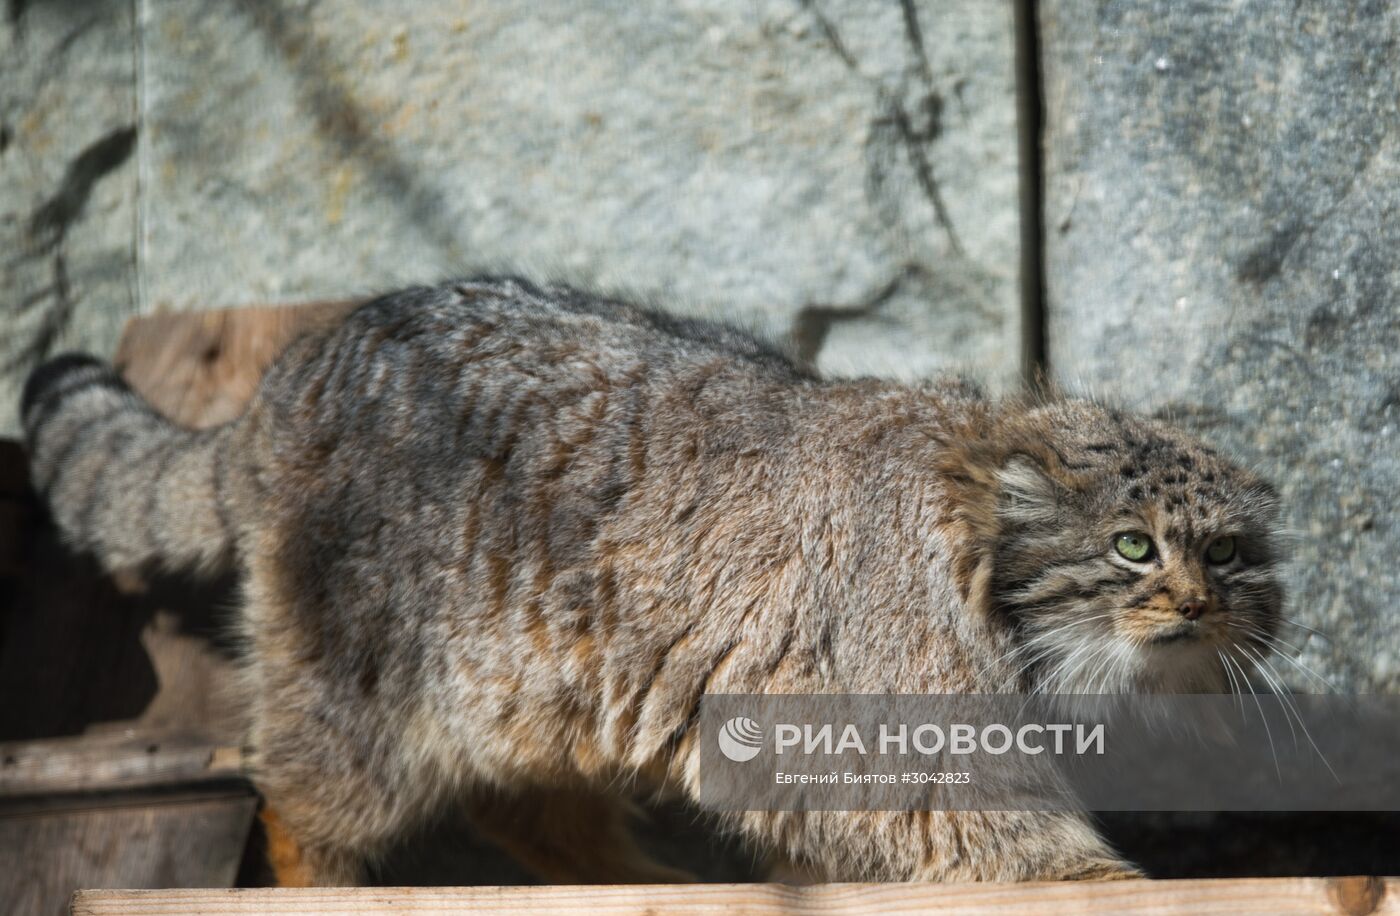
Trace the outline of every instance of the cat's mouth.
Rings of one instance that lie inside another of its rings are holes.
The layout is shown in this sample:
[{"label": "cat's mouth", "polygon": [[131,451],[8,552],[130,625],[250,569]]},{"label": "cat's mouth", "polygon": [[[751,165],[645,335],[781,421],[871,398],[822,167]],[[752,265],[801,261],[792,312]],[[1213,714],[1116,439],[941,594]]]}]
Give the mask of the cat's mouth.
[{"label": "cat's mouth", "polygon": [[1151,639],[1152,645],[1165,645],[1198,638],[1200,629],[1194,624],[1186,623],[1172,630],[1155,634]]}]

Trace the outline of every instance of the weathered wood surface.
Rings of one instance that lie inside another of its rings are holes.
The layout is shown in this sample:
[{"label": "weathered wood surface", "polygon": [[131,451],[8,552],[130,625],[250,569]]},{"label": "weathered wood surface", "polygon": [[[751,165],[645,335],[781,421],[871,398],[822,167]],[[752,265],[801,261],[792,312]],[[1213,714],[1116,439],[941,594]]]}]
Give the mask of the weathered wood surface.
[{"label": "weathered wood surface", "polygon": [[183,424],[200,428],[217,425],[237,417],[253,394],[266,366],[299,334],[334,323],[357,303],[350,301],[328,301],[289,306],[250,307],[213,311],[154,314],[131,319],[125,329],[113,361],[130,384],[162,413]]},{"label": "weathered wood surface", "polygon": [[243,771],[240,748],[214,745],[201,735],[179,732],[165,734],[143,731],[0,744],[0,811],[16,799],[98,792],[109,792],[190,787],[239,779]]},{"label": "weathered wood surface", "polygon": [[132,916],[154,914],[395,914],[418,913],[551,914],[570,912],[606,913],[615,916],[651,916],[743,913],[755,916],[851,916],[869,913],[892,914],[954,913],[963,916],[1119,914],[1269,914],[1400,914],[1400,880],[1356,877],[1333,879],[1270,879],[1154,881],[1004,885],[831,885],[807,887],[772,885],[702,885],[551,887],[406,888],[192,891],[81,891],[73,897],[72,916]]},{"label": "weathered wood surface", "polygon": [[257,798],[247,790],[210,798],[149,800],[137,806],[102,808],[79,807],[30,816],[0,816],[0,911],[17,915],[58,916],[68,910],[68,901],[75,888],[112,885],[115,875],[125,885],[139,884],[144,887],[227,887],[234,883]]}]

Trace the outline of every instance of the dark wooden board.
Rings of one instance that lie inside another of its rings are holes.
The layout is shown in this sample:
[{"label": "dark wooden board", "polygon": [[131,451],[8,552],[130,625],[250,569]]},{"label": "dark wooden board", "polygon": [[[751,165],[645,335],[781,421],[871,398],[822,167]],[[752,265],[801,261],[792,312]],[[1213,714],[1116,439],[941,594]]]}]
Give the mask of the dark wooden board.
[{"label": "dark wooden board", "polygon": [[6,913],[57,916],[67,912],[70,895],[78,888],[226,888],[234,884],[257,799],[249,790],[212,797],[158,800],[144,799],[139,805],[85,808],[80,806],[30,815],[0,815],[0,898]]}]

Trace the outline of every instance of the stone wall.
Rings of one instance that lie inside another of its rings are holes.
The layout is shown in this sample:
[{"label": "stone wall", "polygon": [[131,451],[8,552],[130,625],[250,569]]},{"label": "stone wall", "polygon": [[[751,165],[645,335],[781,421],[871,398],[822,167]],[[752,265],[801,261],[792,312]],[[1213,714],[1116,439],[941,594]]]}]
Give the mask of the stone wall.
[{"label": "stone wall", "polygon": [[0,13],[0,436],[16,433],[19,387],[29,369],[46,355],[75,347],[109,354],[124,321],[140,308],[136,259],[139,135],[132,9],[129,3],[10,3]]},{"label": "stone wall", "polygon": [[[1400,57],[1400,9],[1389,3],[1282,4],[1268,0],[1222,5],[1143,0],[1097,4],[1054,0],[1040,5],[1046,111],[1045,224],[1049,364],[1073,386],[1177,418],[1261,469],[1282,486],[1295,542],[1290,615],[1332,640],[1294,626],[1282,636],[1302,650],[1300,662],[1349,692],[1400,691],[1400,566],[1395,555],[1400,529],[1394,506],[1400,491],[1400,118],[1395,88]],[[1309,673],[1283,664],[1298,689],[1326,689]]]},{"label": "stone wall", "polygon": [[[1285,634],[1305,665],[1347,690],[1400,690],[1394,497],[1400,484],[1396,213],[1400,119],[1394,95],[1400,16],[1389,3],[1184,4],[1163,0],[1045,0],[1037,6],[1044,117],[1043,224],[1029,235],[1043,260],[1044,314],[1022,328],[1015,17],[1011,0],[600,0],[361,2],[354,0],[139,0],[135,3],[9,0],[0,22],[0,401],[13,406],[24,371],[45,353],[76,346],[109,353],[123,319],[136,312],[344,296],[484,269],[523,271],[636,295],[676,310],[721,316],[795,341],[828,372],[921,376],[955,369],[1003,386],[1019,375],[1023,343],[1045,330],[1047,368],[1065,386],[1179,418],[1281,481],[1298,538],[1291,615],[1304,625]],[[1321,688],[1311,674],[1289,667],[1295,686]],[[14,434],[14,407],[4,408],[0,434]]]},{"label": "stone wall", "polygon": [[[725,317],[775,336],[793,334],[827,371],[921,375],[950,367],[1004,382],[1018,372],[1018,181],[1011,7],[979,0],[637,3],[623,0],[329,2],[141,0],[135,25],[118,4],[11,3],[0,73],[5,83],[2,243],[18,253],[4,268],[6,342],[3,399],[9,405],[26,368],[42,353],[75,344],[109,352],[122,318],[140,312],[358,294],[485,269],[531,273],[627,293],[677,310]],[[70,172],[92,144],[135,131],[123,151],[84,179],[92,194],[72,192]],[[66,238],[41,215],[49,200],[64,196]],[[54,291],[55,262],[67,266],[66,289]],[[6,408],[2,429],[14,431],[13,408]]]}]

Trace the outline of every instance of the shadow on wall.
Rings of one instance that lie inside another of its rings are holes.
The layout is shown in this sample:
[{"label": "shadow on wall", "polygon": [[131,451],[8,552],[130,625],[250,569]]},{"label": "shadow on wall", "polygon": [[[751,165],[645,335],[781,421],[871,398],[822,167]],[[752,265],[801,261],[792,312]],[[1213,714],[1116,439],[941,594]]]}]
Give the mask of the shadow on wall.
[{"label": "shadow on wall", "polygon": [[238,6],[296,77],[298,93],[305,109],[313,113],[316,129],[346,157],[358,160],[382,191],[382,198],[403,210],[409,222],[414,223],[451,263],[465,263],[467,254],[462,242],[463,228],[449,219],[443,207],[440,192],[428,186],[419,173],[405,163],[390,144],[377,134],[352,92],[342,85],[337,68],[329,62],[324,48],[300,16],[289,15],[278,0],[239,0]]},{"label": "shadow on wall", "polygon": [[[127,162],[135,149],[137,128],[130,125],[103,136],[84,149],[68,166],[57,191],[30,214],[26,222],[23,245],[4,267],[5,273],[12,271],[20,260],[42,261],[49,264],[51,283],[14,301],[11,320],[17,322],[36,309],[41,311],[35,330],[13,343],[9,353],[0,354],[0,376],[25,371],[52,353],[57,340],[68,329],[73,317],[73,301],[64,246],[68,231],[82,215],[94,187],[101,179]],[[0,155],[5,150],[0,142]]]}]

